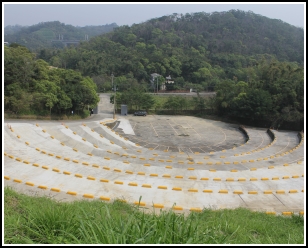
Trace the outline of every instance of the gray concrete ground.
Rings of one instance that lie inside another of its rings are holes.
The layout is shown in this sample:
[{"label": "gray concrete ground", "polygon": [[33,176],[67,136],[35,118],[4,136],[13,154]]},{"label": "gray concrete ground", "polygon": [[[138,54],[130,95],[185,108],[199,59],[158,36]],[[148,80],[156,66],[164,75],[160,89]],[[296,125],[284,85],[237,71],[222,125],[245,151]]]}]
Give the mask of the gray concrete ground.
[{"label": "gray concrete ground", "polygon": [[117,116],[117,123],[112,130],[106,123],[112,122],[112,105],[108,105],[106,96],[101,96],[98,114],[81,121],[35,121],[5,120],[3,133],[4,147],[3,171],[4,177],[4,186],[9,186],[20,192],[32,195],[46,195],[60,201],[69,201],[83,199],[109,201],[123,199],[135,205],[141,197],[141,203],[145,208],[157,210],[175,207],[174,211],[198,211],[203,208],[217,209],[242,207],[257,211],[275,212],[276,214],[305,211],[305,194],[304,141],[300,142],[297,132],[278,131],[273,130],[275,137],[274,141],[267,133],[267,129],[246,127],[249,138],[249,142],[236,125],[216,121],[184,116],[160,116],[150,115],[145,117],[125,116]]}]

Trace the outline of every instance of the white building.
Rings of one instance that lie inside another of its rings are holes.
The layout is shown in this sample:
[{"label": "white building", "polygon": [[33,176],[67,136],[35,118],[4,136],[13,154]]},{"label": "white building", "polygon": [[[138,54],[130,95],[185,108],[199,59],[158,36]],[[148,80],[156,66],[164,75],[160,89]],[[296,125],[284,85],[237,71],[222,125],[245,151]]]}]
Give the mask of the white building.
[{"label": "white building", "polygon": [[166,90],[166,84],[174,84],[174,82],[171,77],[170,74],[167,78],[166,76],[166,80],[164,84],[162,85],[161,90]]}]

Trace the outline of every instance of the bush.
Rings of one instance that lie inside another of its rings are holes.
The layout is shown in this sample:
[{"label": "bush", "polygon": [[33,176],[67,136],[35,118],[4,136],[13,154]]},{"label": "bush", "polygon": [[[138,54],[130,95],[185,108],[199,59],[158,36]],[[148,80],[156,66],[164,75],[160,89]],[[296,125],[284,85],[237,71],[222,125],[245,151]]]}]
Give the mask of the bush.
[{"label": "bush", "polygon": [[82,117],[80,118],[85,118],[89,116],[90,114],[90,110],[83,110],[80,115]]}]

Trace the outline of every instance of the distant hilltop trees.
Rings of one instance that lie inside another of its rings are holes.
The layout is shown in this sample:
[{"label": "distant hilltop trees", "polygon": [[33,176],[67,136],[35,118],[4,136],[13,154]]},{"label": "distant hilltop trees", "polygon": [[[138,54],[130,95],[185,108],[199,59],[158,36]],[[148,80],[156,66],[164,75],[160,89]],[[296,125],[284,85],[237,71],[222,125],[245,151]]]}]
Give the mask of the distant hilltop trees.
[{"label": "distant hilltop trees", "polygon": [[87,40],[95,36],[103,34],[112,31],[116,27],[118,27],[116,23],[108,24],[104,25],[96,26],[75,27],[71,25],[67,25],[58,21],[52,22],[42,22],[35,25],[29,26],[23,26],[19,25],[11,26],[6,26],[4,29],[4,36],[5,42],[12,43],[17,43],[24,46],[33,51],[45,48],[62,48],[66,46],[66,44],[61,42],[55,43],[50,41],[63,39],[68,40]]}]

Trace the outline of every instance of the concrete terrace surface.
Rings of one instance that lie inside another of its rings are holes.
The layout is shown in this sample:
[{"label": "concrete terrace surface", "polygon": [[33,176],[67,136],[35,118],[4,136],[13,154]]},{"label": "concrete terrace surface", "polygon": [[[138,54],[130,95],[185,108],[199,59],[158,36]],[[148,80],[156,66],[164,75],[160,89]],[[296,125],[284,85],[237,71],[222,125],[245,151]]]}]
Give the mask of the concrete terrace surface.
[{"label": "concrete terrace surface", "polygon": [[4,151],[3,165],[4,186],[9,186],[19,192],[34,196],[46,195],[59,201],[88,200],[99,200],[109,202],[117,199],[121,199],[149,210],[172,209],[177,212],[186,211],[200,211],[204,208],[216,209],[244,207],[252,210],[278,214],[303,213],[305,205],[304,135],[294,131],[281,131],[250,127],[243,127],[247,134],[240,130],[238,125],[186,116],[167,116],[149,115],[145,117],[128,115],[124,116],[117,115],[116,120],[112,120],[112,111],[107,114],[105,110],[84,120],[74,121],[43,121],[5,120],[3,129]]}]

